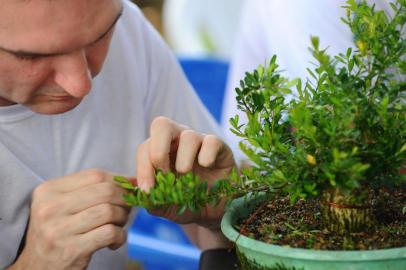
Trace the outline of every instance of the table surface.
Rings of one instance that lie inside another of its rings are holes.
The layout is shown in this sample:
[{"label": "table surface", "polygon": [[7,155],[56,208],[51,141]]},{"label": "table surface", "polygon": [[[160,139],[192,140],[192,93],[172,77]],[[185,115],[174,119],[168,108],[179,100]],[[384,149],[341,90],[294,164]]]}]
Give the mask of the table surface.
[{"label": "table surface", "polygon": [[199,270],[240,270],[240,269],[235,251],[235,249],[210,249],[202,252],[200,259],[199,266]]}]

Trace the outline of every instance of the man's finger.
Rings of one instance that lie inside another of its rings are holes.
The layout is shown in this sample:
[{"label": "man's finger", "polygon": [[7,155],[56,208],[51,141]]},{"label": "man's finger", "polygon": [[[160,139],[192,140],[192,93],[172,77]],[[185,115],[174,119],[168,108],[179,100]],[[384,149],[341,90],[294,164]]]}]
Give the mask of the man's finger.
[{"label": "man's finger", "polygon": [[81,188],[99,183],[113,181],[112,175],[104,171],[96,169],[88,169],[82,171],[65,176],[61,178],[50,180],[40,186],[46,192],[51,189],[53,194],[55,192],[61,192],[65,193],[74,191]]},{"label": "man's finger", "polygon": [[217,169],[226,168],[233,166],[234,160],[232,152],[224,142],[218,137],[214,135],[208,135],[204,137],[200,151],[198,157],[198,164],[203,167],[209,168],[215,165]]},{"label": "man's finger", "polygon": [[124,244],[126,240],[126,233],[121,227],[110,224],[106,224],[84,234],[79,235],[72,240],[77,241],[79,249],[80,249],[80,254],[86,254],[90,256],[96,251],[105,247],[112,246],[117,248]]},{"label": "man's finger", "polygon": [[112,204],[120,206],[127,206],[123,199],[123,195],[126,194],[126,191],[111,181],[92,185],[85,186],[85,187],[67,194],[60,195],[62,202],[59,204],[66,209],[63,211],[69,214],[75,214],[97,205],[101,204],[106,203]]},{"label": "man's finger", "polygon": [[103,225],[108,224],[113,224],[119,226],[124,226],[127,222],[130,210],[126,207],[118,206],[106,203],[102,203],[104,204],[99,204],[76,214],[67,220],[65,225],[66,227],[66,233],[73,235],[86,233]]},{"label": "man's finger", "polygon": [[184,173],[191,171],[196,160],[197,155],[201,147],[203,139],[203,135],[199,133],[192,130],[185,130],[180,133],[179,140],[179,145],[177,151],[176,159],[176,163],[175,167],[177,172]]},{"label": "man's finger", "polygon": [[152,163],[149,156],[149,147],[150,139],[147,140],[147,141],[143,143],[138,146],[136,159],[137,161],[137,178],[136,176],[137,181],[137,185],[142,189],[146,191],[147,191],[152,187],[154,186],[155,182],[155,171]]},{"label": "man's finger", "polygon": [[178,140],[180,134],[186,127],[180,125],[167,118],[163,117],[158,117],[152,122],[150,132],[150,143],[149,156],[154,168],[162,170],[166,172],[170,170],[170,158],[171,146],[174,141]]}]

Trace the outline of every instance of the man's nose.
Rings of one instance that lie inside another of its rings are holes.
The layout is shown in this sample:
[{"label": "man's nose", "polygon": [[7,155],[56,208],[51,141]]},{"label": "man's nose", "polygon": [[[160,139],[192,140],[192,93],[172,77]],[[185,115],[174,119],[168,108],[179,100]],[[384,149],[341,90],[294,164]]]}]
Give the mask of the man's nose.
[{"label": "man's nose", "polygon": [[54,64],[54,81],[60,86],[68,93],[72,96],[80,98],[88,94],[92,86],[92,78],[91,74],[86,57],[86,53],[85,50],[77,50],[70,53],[61,55],[56,57]]}]

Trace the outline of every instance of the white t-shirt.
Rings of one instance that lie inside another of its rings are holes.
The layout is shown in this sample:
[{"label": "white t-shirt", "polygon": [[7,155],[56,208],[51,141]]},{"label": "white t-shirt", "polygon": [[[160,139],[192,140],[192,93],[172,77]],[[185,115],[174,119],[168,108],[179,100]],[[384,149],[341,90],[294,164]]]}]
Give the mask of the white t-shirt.
[{"label": "white t-shirt", "polygon": [[[28,219],[31,192],[34,188],[45,180],[63,176],[87,168],[100,168],[126,175],[134,175],[136,147],[147,138],[150,123],[156,116],[164,115],[202,132],[219,134],[219,128],[191,88],[179,66],[175,57],[133,4],[125,1],[124,13],[117,25],[103,70],[94,80],[92,91],[75,109],[63,114],[50,116],[33,113],[21,105],[0,107],[0,270],[13,263]],[[128,250],[124,247],[116,251],[104,249],[95,253],[88,269],[124,269]]]},{"label": "white t-shirt", "polygon": [[[346,4],[345,0],[264,0],[247,0],[244,5],[240,30],[236,39],[236,45],[230,67],[229,77],[223,104],[222,127],[238,159],[244,159],[244,155],[238,148],[239,138],[229,131],[230,125],[228,120],[238,114],[244,123],[247,117],[237,111],[237,103],[235,99],[235,90],[246,71],[251,72],[260,65],[264,65],[276,54],[280,70],[285,71],[281,74],[292,79],[298,77],[303,79],[308,76],[306,67],[314,67],[311,63],[313,59],[309,49],[311,36],[318,36],[320,40],[320,48],[328,48],[329,55],[335,55],[341,52],[345,53],[348,47],[353,47],[353,36],[348,26],[341,21],[341,17],[346,17],[345,9],[341,8]],[[375,3],[378,9],[390,10],[388,0],[369,0],[369,2]]]}]

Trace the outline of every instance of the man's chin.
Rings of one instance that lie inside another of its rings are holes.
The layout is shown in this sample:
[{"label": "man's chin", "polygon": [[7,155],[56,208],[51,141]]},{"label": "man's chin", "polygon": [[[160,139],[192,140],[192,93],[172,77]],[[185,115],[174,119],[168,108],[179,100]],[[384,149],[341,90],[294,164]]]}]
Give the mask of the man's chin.
[{"label": "man's chin", "polygon": [[83,99],[75,98],[71,98],[73,99],[65,100],[50,101],[46,102],[37,104],[26,104],[25,106],[27,107],[34,112],[41,114],[48,115],[62,114],[71,110],[78,106],[82,100]]}]

